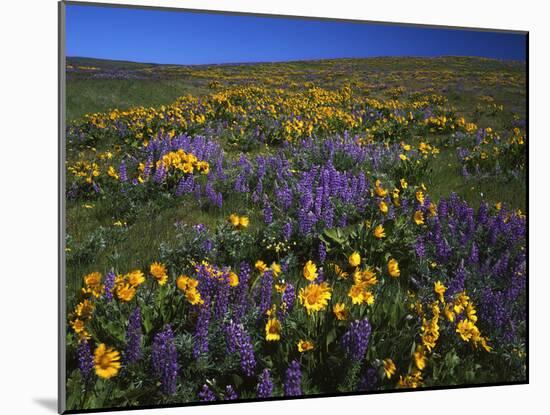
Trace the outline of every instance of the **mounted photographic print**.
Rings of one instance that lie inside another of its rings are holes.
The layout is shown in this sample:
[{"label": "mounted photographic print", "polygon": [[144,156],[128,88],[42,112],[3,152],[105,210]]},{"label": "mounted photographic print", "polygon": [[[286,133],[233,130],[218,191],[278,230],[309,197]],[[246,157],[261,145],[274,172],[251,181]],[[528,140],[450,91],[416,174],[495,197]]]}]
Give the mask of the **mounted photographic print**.
[{"label": "mounted photographic print", "polygon": [[528,32],[509,31],[87,3],[60,2],[60,320],[59,393],[60,413],[190,405],[528,383],[527,258]]}]

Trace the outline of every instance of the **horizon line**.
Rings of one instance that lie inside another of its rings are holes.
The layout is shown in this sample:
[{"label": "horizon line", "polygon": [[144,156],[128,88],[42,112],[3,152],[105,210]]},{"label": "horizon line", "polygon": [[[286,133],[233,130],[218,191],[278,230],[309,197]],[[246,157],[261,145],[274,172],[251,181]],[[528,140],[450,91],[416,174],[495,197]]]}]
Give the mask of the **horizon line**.
[{"label": "horizon line", "polygon": [[159,66],[220,66],[243,65],[266,64],[294,63],[309,62],[316,62],[340,60],[362,60],[388,58],[403,58],[416,59],[420,58],[429,59],[456,58],[470,58],[501,62],[520,63],[526,63],[527,59],[511,59],[490,57],[474,55],[380,55],[376,56],[350,57],[318,58],[310,58],[287,60],[270,60],[251,61],[229,62],[191,63],[165,63],[145,61],[87,56],[65,56],[66,59],[92,59],[105,61],[131,63]]}]

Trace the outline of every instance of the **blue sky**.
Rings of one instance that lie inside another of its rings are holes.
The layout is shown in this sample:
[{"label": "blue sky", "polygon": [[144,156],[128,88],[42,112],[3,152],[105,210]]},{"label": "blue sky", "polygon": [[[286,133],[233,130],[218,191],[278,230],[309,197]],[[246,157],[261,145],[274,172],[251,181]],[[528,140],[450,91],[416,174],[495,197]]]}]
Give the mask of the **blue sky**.
[{"label": "blue sky", "polygon": [[525,35],[515,34],[397,26],[393,25],[249,16],[91,6],[67,5],[66,22],[66,44],[67,56],[76,56],[158,63],[195,64],[277,61],[354,57],[391,56],[437,56],[446,55],[479,56],[492,58],[526,60]]}]

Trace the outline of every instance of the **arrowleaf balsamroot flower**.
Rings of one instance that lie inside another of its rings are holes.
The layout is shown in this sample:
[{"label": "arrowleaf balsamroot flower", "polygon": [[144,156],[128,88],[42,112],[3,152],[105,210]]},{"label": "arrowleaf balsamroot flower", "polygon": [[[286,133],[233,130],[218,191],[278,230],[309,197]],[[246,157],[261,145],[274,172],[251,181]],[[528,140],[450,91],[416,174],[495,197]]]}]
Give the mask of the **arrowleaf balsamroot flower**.
[{"label": "arrowleaf balsamroot flower", "polygon": [[418,345],[415,352],[414,353],[414,359],[416,367],[421,371],[422,369],[423,371],[426,366],[426,355],[424,347],[422,345]]},{"label": "arrowleaf balsamroot flower", "polygon": [[264,273],[267,269],[268,268],[264,261],[260,260],[259,260],[255,262],[255,267],[260,273]]},{"label": "arrowleaf balsamroot flower", "polygon": [[94,365],[96,374],[101,378],[106,379],[112,378],[117,375],[119,371],[121,366],[120,359],[120,353],[112,348],[108,348],[105,344],[101,343],[96,349],[94,355]]},{"label": "arrowleaf balsamroot flower", "polygon": [[479,331],[473,322],[467,319],[462,319],[457,325],[456,331],[464,341],[468,342],[473,338],[479,337]]},{"label": "arrowleaf balsamroot flower", "polygon": [[231,287],[235,287],[239,285],[239,278],[237,274],[235,272],[231,271],[229,274],[228,279],[229,277],[229,284]]},{"label": "arrowleaf balsamroot flower", "polygon": [[303,276],[309,281],[314,281],[318,276],[317,268],[315,264],[310,260],[309,259],[305,265],[304,264],[303,271]]},{"label": "arrowleaf balsamroot flower", "polygon": [[381,225],[376,226],[374,230],[374,236],[379,239],[384,238],[386,237],[385,230],[383,226],[383,225],[379,224]]},{"label": "arrowleaf balsamroot flower", "polygon": [[378,197],[385,197],[387,194],[387,190],[382,187],[381,184],[380,180],[377,180],[375,183],[374,191]]},{"label": "arrowleaf balsamroot flower", "polygon": [[388,272],[391,277],[399,277],[400,275],[400,271],[398,261],[392,258],[392,259],[389,260],[387,266]]},{"label": "arrowleaf balsamroot flower", "polygon": [[142,271],[140,270],[136,270],[132,271],[126,275],[126,278],[129,284],[133,287],[137,287],[143,283],[145,282],[145,277]]},{"label": "arrowleaf balsamroot flower", "polygon": [[349,273],[344,271],[339,265],[335,264],[333,265],[334,271],[338,279],[346,279],[349,275]]},{"label": "arrowleaf balsamroot flower", "polygon": [[281,329],[282,331],[281,323],[276,318],[272,318],[267,321],[267,323],[265,328],[266,334],[266,340],[269,341],[279,341],[281,337]]},{"label": "arrowleaf balsamroot flower", "polygon": [[92,316],[93,311],[95,307],[94,303],[93,303],[87,299],[85,299],[85,300],[81,302],[76,306],[75,310],[75,314],[80,318],[84,320],[89,320]]},{"label": "arrowleaf balsamroot flower", "polygon": [[361,262],[361,258],[360,254],[356,251],[349,256],[348,261],[351,267],[355,267],[359,266]]},{"label": "arrowleaf balsamroot flower", "polygon": [[400,375],[397,385],[398,388],[412,388],[412,389],[416,388],[422,384],[422,374],[420,370],[414,369],[411,374],[408,374],[405,376]]},{"label": "arrowleaf balsamroot flower", "polygon": [[249,225],[249,218],[246,216],[239,216],[235,214],[231,214],[228,219],[231,224],[237,229],[244,229],[248,227]]},{"label": "arrowleaf balsamroot flower", "polygon": [[326,308],[331,297],[331,289],[326,281],[319,284],[312,283],[305,287],[300,289],[299,296],[300,301],[302,305],[306,308],[308,314],[320,311]]},{"label": "arrowleaf balsamroot flower", "polygon": [[383,367],[385,375],[389,380],[395,373],[396,371],[396,366],[392,359],[388,358],[383,360]]},{"label": "arrowleaf balsamroot flower", "polygon": [[275,277],[277,277],[281,274],[282,270],[281,265],[275,262],[272,262],[270,268],[273,273]]},{"label": "arrowleaf balsamroot flower", "polygon": [[158,262],[153,262],[150,266],[150,273],[161,286],[165,285],[168,279],[166,267],[165,265]]},{"label": "arrowleaf balsamroot flower", "polygon": [[422,211],[418,210],[414,213],[413,219],[414,221],[417,225],[421,225],[425,223],[424,220],[424,216]]},{"label": "arrowleaf balsamroot flower", "polygon": [[343,321],[347,319],[348,317],[349,311],[344,303],[338,303],[333,306],[333,312],[334,314],[338,320]]},{"label": "arrowleaf balsamroot flower", "polygon": [[446,301],[444,301],[444,297],[445,291],[448,289],[439,281],[438,281],[434,283],[434,292],[439,296],[439,300],[443,303]]},{"label": "arrowleaf balsamroot flower", "polygon": [[84,276],[85,289],[84,287],[82,292],[93,295],[94,297],[99,298],[102,294],[104,290],[104,286],[101,282],[102,277],[99,272],[93,272]]},{"label": "arrowleaf balsamroot flower", "polygon": [[129,284],[122,284],[124,285],[119,285],[116,290],[117,298],[122,301],[125,302],[130,302],[134,297],[136,293],[136,288],[132,286]]},{"label": "arrowleaf balsamroot flower", "polygon": [[312,341],[304,340],[300,340],[298,343],[298,351],[301,353],[315,349],[314,348],[314,344]]},{"label": "arrowleaf balsamroot flower", "polygon": [[424,195],[422,191],[420,190],[418,190],[415,195],[417,201],[422,205],[424,204]]},{"label": "arrowleaf balsamroot flower", "polygon": [[201,295],[199,291],[195,289],[188,289],[185,293],[185,297],[190,304],[193,305],[197,305],[204,304],[204,300],[201,297]]}]

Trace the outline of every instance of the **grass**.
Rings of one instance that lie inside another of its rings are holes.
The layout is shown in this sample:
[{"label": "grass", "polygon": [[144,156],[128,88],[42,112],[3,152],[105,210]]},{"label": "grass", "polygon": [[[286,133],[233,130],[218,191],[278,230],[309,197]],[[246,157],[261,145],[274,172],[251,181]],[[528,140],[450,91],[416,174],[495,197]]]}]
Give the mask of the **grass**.
[{"label": "grass", "polygon": [[67,121],[73,121],[88,113],[101,112],[116,108],[124,110],[134,106],[156,107],[173,101],[181,95],[190,94],[199,94],[204,92],[204,88],[194,85],[192,81],[170,79],[166,80],[153,80],[149,79],[129,80],[95,79],[77,79],[69,81],[67,91]]}]

